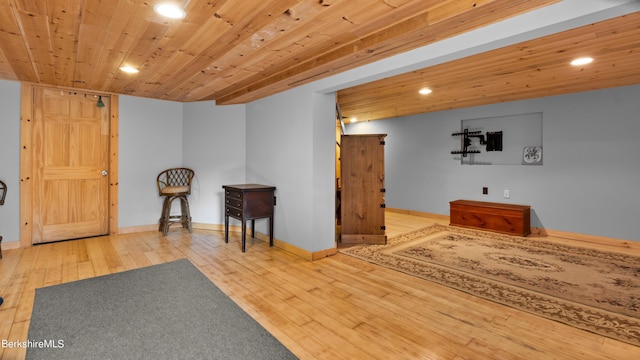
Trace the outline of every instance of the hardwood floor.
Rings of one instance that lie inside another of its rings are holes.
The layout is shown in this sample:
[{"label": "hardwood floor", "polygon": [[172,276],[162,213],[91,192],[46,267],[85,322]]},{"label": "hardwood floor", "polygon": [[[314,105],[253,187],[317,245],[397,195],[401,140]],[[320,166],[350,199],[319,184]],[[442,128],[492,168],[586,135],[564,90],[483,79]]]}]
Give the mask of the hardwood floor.
[{"label": "hardwood floor", "polygon": [[[640,359],[640,348],[519,311],[423,280],[340,254],[310,262],[260,241],[247,239],[247,253],[241,253],[239,233],[231,234],[229,244],[224,243],[223,232],[196,229],[192,235],[181,229],[172,229],[166,238],[159,232],[135,233],[40,245],[23,249],[5,250],[0,265],[0,293],[6,300],[0,308],[0,341],[26,340],[36,288],[127,270],[187,257],[221,289],[301,359],[602,359]],[[387,234],[392,236],[444,220],[386,212]],[[4,347],[0,349],[1,359],[23,359],[26,349]],[[614,250],[640,254],[637,248],[619,249]],[[566,242],[571,241],[557,238],[552,240]]]}]

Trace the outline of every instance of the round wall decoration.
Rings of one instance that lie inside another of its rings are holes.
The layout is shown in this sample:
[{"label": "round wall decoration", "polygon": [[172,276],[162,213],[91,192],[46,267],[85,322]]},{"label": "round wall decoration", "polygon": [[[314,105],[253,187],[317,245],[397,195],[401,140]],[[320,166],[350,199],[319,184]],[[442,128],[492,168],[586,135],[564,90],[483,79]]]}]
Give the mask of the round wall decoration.
[{"label": "round wall decoration", "polygon": [[542,162],[542,147],[540,146],[526,146],[528,147],[524,147],[523,156],[523,163],[526,164],[541,164]]}]

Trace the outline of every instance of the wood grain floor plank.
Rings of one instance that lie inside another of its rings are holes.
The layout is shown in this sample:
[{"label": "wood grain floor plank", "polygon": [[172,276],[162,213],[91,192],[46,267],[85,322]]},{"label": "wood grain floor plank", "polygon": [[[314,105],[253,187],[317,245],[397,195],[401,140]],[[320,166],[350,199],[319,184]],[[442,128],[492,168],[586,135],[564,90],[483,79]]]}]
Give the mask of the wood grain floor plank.
[{"label": "wood grain floor plank", "polygon": [[[240,235],[233,232],[227,245],[221,231],[196,230],[191,234],[184,229],[172,228],[166,237],[156,231],[126,234],[40,245],[28,248],[6,250],[0,264],[0,290],[6,302],[0,308],[0,339],[26,340],[36,288],[187,258],[244,310],[302,359],[478,359],[483,358],[518,359],[640,359],[640,348],[584,331],[489,301],[440,285],[341,254],[310,262],[258,240],[249,240],[246,254],[240,252]],[[388,211],[386,215],[387,235],[391,237],[447,220]],[[18,349],[0,349],[2,359],[24,359],[25,351]],[[567,244],[581,244],[577,239],[534,236],[532,240],[541,239]],[[640,247],[621,245],[611,250],[640,256]],[[604,251],[612,247],[598,239],[589,245]]]}]

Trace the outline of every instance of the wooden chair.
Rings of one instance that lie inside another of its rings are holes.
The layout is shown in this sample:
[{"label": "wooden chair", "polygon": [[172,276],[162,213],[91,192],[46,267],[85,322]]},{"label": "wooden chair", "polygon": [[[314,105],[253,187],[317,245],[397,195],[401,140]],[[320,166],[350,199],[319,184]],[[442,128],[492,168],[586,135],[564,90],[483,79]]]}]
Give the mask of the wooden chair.
[{"label": "wooden chair", "polygon": [[[159,195],[164,197],[162,213],[159,223],[159,231],[162,231],[164,236],[167,235],[170,225],[176,223],[181,223],[183,228],[187,228],[191,234],[192,226],[188,200],[187,196],[191,194],[191,185],[194,174],[193,170],[186,168],[172,168],[163,171],[157,177],[157,183]],[[179,198],[181,205],[181,215],[171,215],[171,209],[172,201]]]},{"label": "wooden chair", "polygon": [[[7,189],[7,184],[0,180],[0,205],[3,205],[6,197]],[[2,237],[0,234],[0,259],[2,259],[2,251],[1,247]],[[0,303],[1,305],[1,301]]]},{"label": "wooden chair", "polygon": [[0,205],[3,205],[6,197],[7,187],[6,183],[0,180]]}]

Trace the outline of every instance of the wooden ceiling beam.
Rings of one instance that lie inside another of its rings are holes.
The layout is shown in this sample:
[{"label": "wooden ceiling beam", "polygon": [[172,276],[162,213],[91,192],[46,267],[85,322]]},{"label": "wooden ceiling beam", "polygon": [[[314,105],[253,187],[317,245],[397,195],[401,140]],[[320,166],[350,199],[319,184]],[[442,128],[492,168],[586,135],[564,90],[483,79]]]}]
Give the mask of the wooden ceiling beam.
[{"label": "wooden ceiling beam", "polygon": [[[255,35],[245,39],[232,50],[227,52],[207,66],[207,70],[194,75],[188,82],[194,85],[182,96],[193,99],[200,99],[211,95],[214,89],[218,89],[230,86],[267,69],[279,68],[291,63],[297,63],[296,59],[303,58],[302,52],[313,43],[317,43],[320,36],[325,41],[340,41],[331,33],[318,34],[320,29],[327,29],[329,21],[346,23],[337,13],[346,6],[356,7],[357,3],[352,0],[340,0],[329,3],[313,0],[305,0],[289,8],[264,27],[256,31]],[[347,29],[339,26],[341,36],[347,34]],[[215,76],[211,76],[209,69],[215,69]],[[239,60],[238,53],[243,58]]]},{"label": "wooden ceiling beam", "polygon": [[[264,77],[264,73],[280,73],[289,74],[288,70],[296,66],[298,71],[311,70],[323,60],[328,57],[339,58],[351,55],[353,51],[353,44],[360,38],[403,21],[419,13],[423,13],[434,7],[450,2],[450,0],[415,0],[399,2],[391,2],[387,1],[371,6],[369,1],[363,1],[357,2],[351,0],[333,4],[321,13],[315,13],[313,18],[303,18],[299,29],[293,28],[288,31],[295,33],[299,31],[308,35],[292,42],[291,37],[283,37],[273,42],[267,47],[252,55],[252,59],[258,59],[268,64],[273,64],[267,69],[261,68],[259,72],[246,68],[235,68],[233,73],[219,78],[227,83],[216,87],[233,91]],[[195,97],[201,96],[210,99],[217,99],[222,93],[207,93],[203,90],[199,93],[193,93]],[[292,14],[299,19],[299,11],[293,9]],[[215,80],[207,83],[215,87]],[[317,22],[314,17],[322,17]],[[423,25],[414,23],[413,27]],[[367,46],[361,42],[358,46]],[[279,52],[286,52],[282,56]],[[242,73],[248,75],[243,78]],[[311,28],[308,23],[314,24]],[[329,73],[325,70],[322,74]]]},{"label": "wooden ceiling beam", "polygon": [[[204,99],[215,99],[218,104],[229,104],[249,102],[274,93],[317,80],[325,76],[329,73],[334,74],[369,63],[381,58],[397,54],[404,51],[468,31],[556,2],[558,0],[536,0],[532,1],[495,0],[482,2],[481,6],[474,6],[459,8],[460,14],[439,20],[436,24],[429,25],[430,10],[416,15],[411,18],[377,31],[356,41],[342,46],[300,64],[270,75],[264,72]],[[451,6],[448,11],[452,11]]]}]

